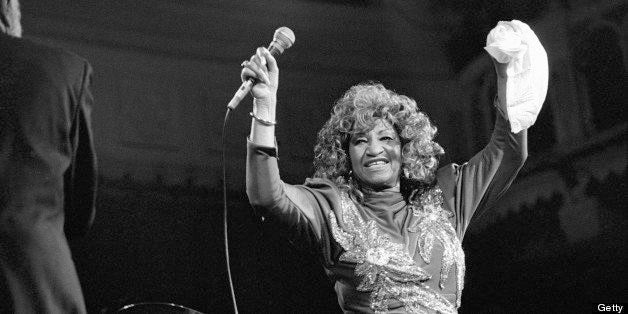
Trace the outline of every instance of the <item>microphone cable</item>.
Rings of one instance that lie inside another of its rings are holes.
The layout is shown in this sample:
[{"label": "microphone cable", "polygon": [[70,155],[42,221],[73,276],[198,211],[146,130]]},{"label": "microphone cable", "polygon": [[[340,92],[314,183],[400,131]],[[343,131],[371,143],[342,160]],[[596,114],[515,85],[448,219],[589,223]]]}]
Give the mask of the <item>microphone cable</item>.
[{"label": "microphone cable", "polygon": [[228,234],[228,216],[227,197],[226,174],[226,163],[225,159],[226,143],[226,128],[228,120],[229,114],[232,110],[231,108],[227,108],[223,124],[221,140],[222,150],[221,158],[222,162],[222,178],[223,200],[223,225],[224,247],[225,256],[227,273],[234,313],[239,314],[238,310],[234,288],[231,272],[229,255]]},{"label": "microphone cable", "polygon": [[[228,105],[224,120],[222,132],[222,155],[223,195],[223,219],[224,241],[224,247],[228,278],[233,306],[235,314],[238,314],[238,310],[232,278],[229,258],[228,235],[227,189],[226,186],[226,163],[225,159],[226,143],[226,129],[229,113],[237,107],[240,102],[249,92],[255,80],[251,78],[243,82]],[[273,39],[268,48],[270,52],[273,56],[277,56],[283,53],[285,49],[289,48],[294,44],[295,38],[293,31],[287,27],[279,27],[274,34]]]}]

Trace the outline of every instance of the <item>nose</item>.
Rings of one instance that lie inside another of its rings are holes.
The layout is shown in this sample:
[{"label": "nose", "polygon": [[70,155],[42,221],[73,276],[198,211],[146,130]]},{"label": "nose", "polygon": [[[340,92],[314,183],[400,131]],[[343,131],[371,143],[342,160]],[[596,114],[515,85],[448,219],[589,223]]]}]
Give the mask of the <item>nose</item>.
[{"label": "nose", "polygon": [[376,141],[373,141],[367,146],[366,153],[369,156],[376,156],[382,153],[384,150],[381,144]]}]

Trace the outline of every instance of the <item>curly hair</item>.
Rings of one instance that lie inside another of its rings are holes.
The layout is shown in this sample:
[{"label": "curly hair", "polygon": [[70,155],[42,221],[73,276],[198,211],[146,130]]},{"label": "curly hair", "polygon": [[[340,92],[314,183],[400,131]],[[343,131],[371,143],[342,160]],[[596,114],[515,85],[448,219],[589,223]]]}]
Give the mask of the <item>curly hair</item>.
[{"label": "curly hair", "polygon": [[419,111],[416,102],[412,99],[388,89],[379,83],[368,82],[353,86],[338,100],[333,108],[331,116],[319,132],[314,150],[314,173],[313,177],[330,179],[339,187],[348,189],[357,193],[360,199],[359,185],[351,176],[351,163],[348,151],[350,140],[353,134],[367,132],[374,127],[378,119],[386,119],[393,127],[401,139],[402,150],[401,165],[402,172],[401,179],[401,190],[409,193],[421,186],[427,186],[433,183],[438,165],[437,156],[444,153],[442,147],[433,140],[437,130],[423,112]]}]

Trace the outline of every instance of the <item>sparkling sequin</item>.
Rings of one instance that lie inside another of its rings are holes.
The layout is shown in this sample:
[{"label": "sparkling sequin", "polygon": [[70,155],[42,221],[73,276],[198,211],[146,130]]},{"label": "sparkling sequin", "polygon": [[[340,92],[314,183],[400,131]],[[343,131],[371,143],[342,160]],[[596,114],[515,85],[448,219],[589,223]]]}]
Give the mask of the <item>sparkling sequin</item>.
[{"label": "sparkling sequin", "polygon": [[[357,208],[345,191],[341,195],[341,208],[342,228],[333,212],[329,213],[333,237],[345,250],[339,260],[357,264],[354,271],[360,281],[356,289],[360,291],[371,292],[371,309],[378,313],[387,313],[389,301],[400,301],[408,313],[427,313],[430,309],[442,313],[456,313],[459,302],[454,306],[448,300],[425,284],[432,276],[415,262],[402,244],[393,242],[389,236],[381,230],[373,220],[365,221],[360,215]],[[443,284],[452,265],[456,263],[458,276],[458,300],[462,289],[464,274],[464,256],[456,234],[450,232],[453,228],[447,219],[452,214],[442,209],[442,198],[440,189],[436,187],[419,197],[419,201],[412,204],[413,215],[418,217],[416,224],[411,227],[411,232],[419,232],[419,249],[421,257],[429,263],[434,240],[443,242],[444,249],[440,283]],[[450,239],[450,235],[454,235],[454,239]],[[444,280],[442,273],[446,271]]]},{"label": "sparkling sequin", "polygon": [[430,263],[434,240],[438,240],[442,244],[444,249],[441,264],[439,287],[443,289],[448,278],[451,267],[456,266],[457,281],[457,297],[456,304],[459,308],[461,301],[461,294],[464,284],[465,262],[465,256],[459,239],[454,228],[448,219],[454,214],[441,208],[443,203],[442,191],[437,186],[419,196],[418,201],[413,201],[411,205],[414,216],[418,218],[413,226],[408,227],[408,231],[413,232],[418,232],[418,247],[420,255],[426,263]]}]

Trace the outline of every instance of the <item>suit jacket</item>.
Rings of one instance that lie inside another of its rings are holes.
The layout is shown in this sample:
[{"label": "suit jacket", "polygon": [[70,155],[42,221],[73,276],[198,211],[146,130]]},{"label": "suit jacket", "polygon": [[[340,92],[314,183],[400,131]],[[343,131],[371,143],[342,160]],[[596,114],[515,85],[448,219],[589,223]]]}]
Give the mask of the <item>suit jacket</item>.
[{"label": "suit jacket", "polygon": [[48,47],[23,39],[0,34],[0,214],[10,211],[25,210],[37,215],[55,215],[63,211],[65,215],[65,231],[68,236],[84,234],[91,225],[95,216],[95,200],[97,173],[90,118],[93,100],[90,90],[91,67],[86,60],[64,50]]}]

